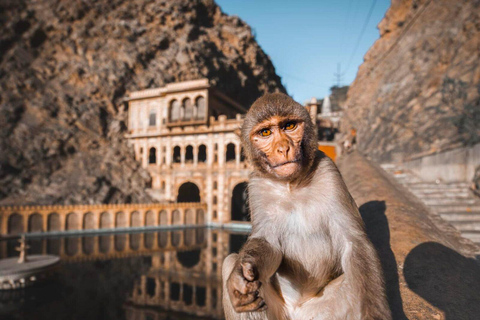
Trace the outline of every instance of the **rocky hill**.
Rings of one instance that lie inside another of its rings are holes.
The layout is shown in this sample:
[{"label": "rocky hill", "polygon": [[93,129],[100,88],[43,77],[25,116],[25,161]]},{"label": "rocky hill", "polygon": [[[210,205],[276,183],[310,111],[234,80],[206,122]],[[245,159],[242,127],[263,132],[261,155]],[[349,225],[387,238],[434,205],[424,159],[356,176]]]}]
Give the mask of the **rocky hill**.
[{"label": "rocky hill", "polygon": [[359,149],[380,161],[400,160],[473,144],[480,141],[480,0],[392,0],[392,5],[379,25],[380,38],[368,52],[348,93],[344,122],[344,130],[354,127],[358,133]]},{"label": "rocky hill", "polygon": [[48,0],[2,0],[0,4],[0,148],[0,204],[51,204],[145,202],[152,201],[143,190],[151,178],[134,159],[133,153],[122,138],[125,128],[122,98],[130,91],[160,86],[172,82],[207,77],[222,91],[246,106],[265,91],[285,91],[269,58],[256,43],[249,26],[237,17],[225,15],[212,0],[108,0],[92,1],[72,0],[68,1]]}]

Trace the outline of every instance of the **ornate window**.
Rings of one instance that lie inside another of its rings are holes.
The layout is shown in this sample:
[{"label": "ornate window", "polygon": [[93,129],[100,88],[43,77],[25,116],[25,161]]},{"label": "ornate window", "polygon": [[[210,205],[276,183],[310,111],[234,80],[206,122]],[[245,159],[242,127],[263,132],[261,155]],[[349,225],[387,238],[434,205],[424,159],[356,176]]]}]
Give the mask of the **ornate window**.
[{"label": "ornate window", "polygon": [[170,121],[174,122],[180,120],[180,105],[179,101],[175,100],[172,100],[170,104]]},{"label": "ornate window", "polygon": [[201,120],[205,119],[206,107],[205,98],[201,96],[196,99],[196,108],[197,110],[196,115],[196,119]]},{"label": "ornate window", "polygon": [[149,126],[156,126],[156,114],[155,110],[151,110],[149,116]]},{"label": "ornate window", "polygon": [[194,108],[191,99],[187,98],[183,100],[183,104],[184,112],[183,120],[188,121],[192,120],[193,116],[193,110]]}]

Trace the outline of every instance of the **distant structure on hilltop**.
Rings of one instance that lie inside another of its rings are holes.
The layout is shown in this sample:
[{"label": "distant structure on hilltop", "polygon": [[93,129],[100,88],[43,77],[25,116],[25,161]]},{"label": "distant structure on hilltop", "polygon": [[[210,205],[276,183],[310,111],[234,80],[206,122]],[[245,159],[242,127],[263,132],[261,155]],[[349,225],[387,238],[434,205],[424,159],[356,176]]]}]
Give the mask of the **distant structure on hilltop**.
[{"label": "distant structure on hilltop", "polygon": [[309,101],[305,102],[306,107],[316,106],[318,112],[316,115],[316,122],[318,130],[318,139],[323,142],[328,141],[335,141],[335,134],[339,132],[340,121],[344,104],[346,100],[347,93],[349,86],[337,87],[335,86],[330,89],[332,93],[323,99],[319,99],[314,97]]},{"label": "distant structure on hilltop", "polygon": [[163,202],[202,202],[207,204],[207,223],[223,223],[231,221],[245,221],[249,220],[246,202],[246,183],[248,179],[249,169],[242,155],[238,132],[243,120],[242,114],[246,113],[247,109],[223,94],[209,84],[208,78],[168,84],[164,87],[132,92],[126,100],[128,107],[128,133],[126,137],[134,148],[136,159],[148,170],[152,177],[150,194],[156,199]]}]

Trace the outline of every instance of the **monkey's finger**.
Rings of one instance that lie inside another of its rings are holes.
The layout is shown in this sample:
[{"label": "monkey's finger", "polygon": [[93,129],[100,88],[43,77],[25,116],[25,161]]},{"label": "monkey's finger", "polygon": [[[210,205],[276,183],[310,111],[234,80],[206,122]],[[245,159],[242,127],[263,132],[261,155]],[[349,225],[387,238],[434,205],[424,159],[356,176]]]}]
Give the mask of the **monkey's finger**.
[{"label": "monkey's finger", "polygon": [[258,274],[256,269],[252,263],[247,261],[241,263],[243,274],[244,277],[249,281],[253,281],[257,278]]},{"label": "monkey's finger", "polygon": [[256,300],[258,298],[258,294],[255,292],[254,292],[247,294],[241,294],[237,291],[235,292],[234,293],[235,299],[232,300],[232,305],[236,306],[236,307],[248,305],[249,304]]},{"label": "monkey's finger", "polygon": [[234,307],[235,311],[241,313],[239,312],[244,312],[261,311],[265,310],[267,307],[263,299],[259,297],[257,299],[250,303],[246,305],[242,306]]},{"label": "monkey's finger", "polygon": [[256,292],[261,287],[261,283],[258,281],[249,282],[242,278],[242,279],[238,281],[234,287],[234,288],[242,294],[246,294]]}]

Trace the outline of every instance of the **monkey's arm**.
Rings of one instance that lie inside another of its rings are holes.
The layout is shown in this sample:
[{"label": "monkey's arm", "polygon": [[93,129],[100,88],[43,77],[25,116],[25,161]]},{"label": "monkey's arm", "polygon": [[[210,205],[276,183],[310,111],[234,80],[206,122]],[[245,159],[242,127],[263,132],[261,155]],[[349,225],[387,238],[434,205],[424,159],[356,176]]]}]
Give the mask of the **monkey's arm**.
[{"label": "monkey's arm", "polygon": [[282,253],[269,244],[265,239],[259,238],[250,238],[239,253],[233,269],[227,281],[227,289],[232,304],[236,312],[240,312],[261,311],[265,309],[265,304],[262,297],[259,296],[259,290],[262,283],[268,282],[277,270],[282,260]]}]

